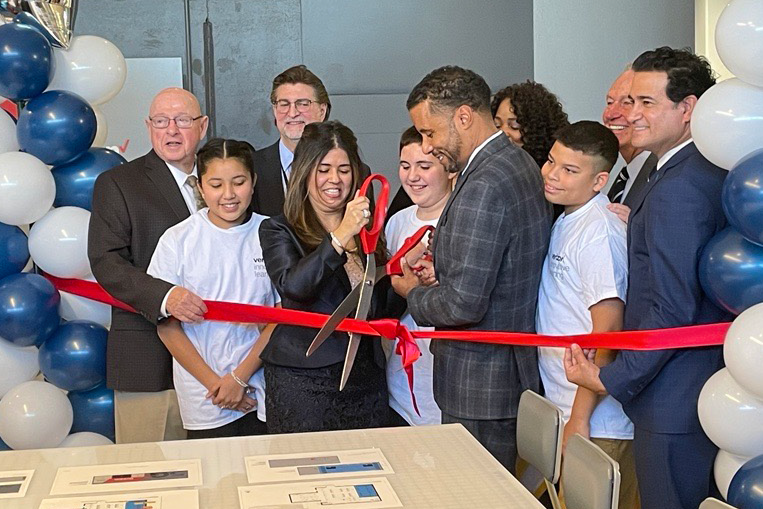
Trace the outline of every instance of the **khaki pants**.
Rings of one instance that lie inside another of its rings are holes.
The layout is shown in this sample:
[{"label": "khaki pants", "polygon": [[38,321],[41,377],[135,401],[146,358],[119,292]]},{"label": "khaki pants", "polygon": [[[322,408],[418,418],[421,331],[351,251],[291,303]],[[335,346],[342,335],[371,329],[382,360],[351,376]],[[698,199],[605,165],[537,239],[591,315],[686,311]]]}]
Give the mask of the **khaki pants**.
[{"label": "khaki pants", "polygon": [[633,440],[603,439],[605,438],[592,438],[591,441],[601,448],[606,454],[619,463],[621,479],[618,509],[640,509],[640,501],[636,476],[633,449]]},{"label": "khaki pants", "polygon": [[152,442],[171,440],[181,440],[186,438],[186,431],[183,427],[175,390],[166,390],[157,392],[136,392],[114,391],[114,403],[116,444],[129,443]]}]

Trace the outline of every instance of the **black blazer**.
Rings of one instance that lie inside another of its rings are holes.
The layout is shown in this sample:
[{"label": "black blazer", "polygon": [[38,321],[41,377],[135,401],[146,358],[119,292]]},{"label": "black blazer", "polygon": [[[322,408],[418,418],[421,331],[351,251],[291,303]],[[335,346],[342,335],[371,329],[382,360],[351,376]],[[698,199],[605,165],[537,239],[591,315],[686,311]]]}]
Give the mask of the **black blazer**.
[{"label": "black blazer", "polygon": [[88,255],[94,277],[111,295],[138,310],[140,315],[112,307],[112,322],[107,345],[107,387],[118,390],[140,392],[158,391],[173,388],[171,356],[157,335],[156,326],[159,319],[162,300],[173,285],[147,275],[146,271],[159,239],[166,230],[189,216],[188,208],[173,177],[164,161],[152,151],[144,156],[105,172],[97,178],[94,188],[92,213],[89,225]]},{"label": "black blazer", "polygon": [[[352,289],[344,267],[347,258],[345,254],[339,255],[332,245],[329,236],[310,254],[307,249],[298,239],[283,214],[263,221],[259,231],[266,269],[281,297],[281,303],[284,308],[331,314]],[[334,332],[310,358],[304,356],[318,330],[311,328],[278,324],[273,332],[269,342],[261,355],[263,361],[282,366],[301,368],[315,368],[324,367],[344,361],[348,342],[348,333]],[[375,286],[368,318],[378,318],[386,316],[399,316],[405,311],[405,301],[396,295],[392,289],[388,278],[383,278]],[[385,356],[381,346],[381,338],[364,337],[362,341],[373,341],[375,362],[382,368],[385,364]]]},{"label": "black blazer", "polygon": [[[267,216],[275,216],[283,213],[285,198],[283,184],[283,172],[280,157],[278,140],[274,144],[254,152],[253,155],[254,169],[257,176],[257,180],[254,191],[251,208],[256,213]],[[360,173],[363,180],[370,174],[370,168],[365,164],[361,164]]]},{"label": "black blazer", "polygon": [[[701,155],[692,142],[674,155],[646,184],[631,212],[628,227],[629,276],[624,321],[624,330],[656,329],[728,321],[733,317],[715,305],[705,293],[700,285],[698,268],[702,250],[714,235],[727,225],[720,200],[723,183],[728,172],[714,165]],[[697,408],[699,394],[707,379],[723,366],[722,347],[707,347],[648,351],[620,350],[614,362],[601,368],[600,378],[610,394],[619,401],[636,427],[658,433],[688,433],[701,431]]]}]

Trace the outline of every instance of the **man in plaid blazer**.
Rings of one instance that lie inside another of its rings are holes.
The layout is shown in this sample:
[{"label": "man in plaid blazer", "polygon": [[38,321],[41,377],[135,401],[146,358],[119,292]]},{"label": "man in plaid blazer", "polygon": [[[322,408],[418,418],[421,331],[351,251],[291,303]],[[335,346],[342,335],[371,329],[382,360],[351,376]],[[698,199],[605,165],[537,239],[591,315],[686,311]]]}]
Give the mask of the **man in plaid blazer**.
[{"label": "man in plaid blazer", "polygon": [[[546,253],[552,219],[551,209],[544,197],[540,171],[531,157],[495,128],[490,112],[490,90],[484,80],[474,72],[447,65],[430,73],[411,92],[407,104],[413,123],[422,135],[424,152],[436,155],[450,171],[461,174],[439,221],[432,244],[436,285],[422,286],[406,266],[405,276],[393,279],[396,290],[408,299],[409,309],[417,323],[445,329],[534,332],[535,309],[542,265]],[[444,423],[460,422],[508,469],[513,472],[516,458],[516,415],[520,395],[524,389],[540,390],[536,348],[457,341],[433,341],[435,399],[442,410]]]}]

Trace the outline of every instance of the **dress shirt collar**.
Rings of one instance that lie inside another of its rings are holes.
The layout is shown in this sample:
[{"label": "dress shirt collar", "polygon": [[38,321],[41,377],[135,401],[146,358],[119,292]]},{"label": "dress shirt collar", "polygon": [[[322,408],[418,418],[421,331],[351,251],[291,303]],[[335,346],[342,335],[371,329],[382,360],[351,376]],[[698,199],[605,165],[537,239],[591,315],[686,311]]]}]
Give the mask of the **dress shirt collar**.
[{"label": "dress shirt collar", "polygon": [[462,170],[461,175],[464,175],[469,166],[478,153],[490,142],[495,139],[502,134],[502,130],[498,130],[497,132],[492,135],[484,141],[474,150],[470,156],[464,169]]},{"label": "dress shirt collar", "polygon": [[661,157],[659,159],[656,167],[656,171],[659,171],[675,154],[688,145],[693,142],[693,138],[689,138],[689,139],[671,149]]},{"label": "dress shirt collar", "polygon": [[198,176],[197,167],[195,163],[191,173],[188,174],[174,166],[165,161],[165,163],[169,169],[179,188],[182,189],[189,175]]},{"label": "dress shirt collar", "polygon": [[638,173],[645,163],[647,159],[651,154],[651,152],[644,150],[638,154],[628,163],[626,165],[629,177],[629,180],[635,177]]},{"label": "dress shirt collar", "polygon": [[294,157],[294,153],[286,147],[280,138],[278,144],[280,160],[282,168],[288,175],[291,171],[291,167]]}]

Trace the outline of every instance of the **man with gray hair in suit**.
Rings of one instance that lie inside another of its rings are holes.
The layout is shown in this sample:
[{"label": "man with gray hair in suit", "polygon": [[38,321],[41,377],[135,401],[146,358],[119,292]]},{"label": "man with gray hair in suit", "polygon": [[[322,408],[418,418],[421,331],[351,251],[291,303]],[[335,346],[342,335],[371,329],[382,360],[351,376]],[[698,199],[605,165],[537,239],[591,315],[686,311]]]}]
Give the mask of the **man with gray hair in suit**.
[{"label": "man with gray hair in suit", "polygon": [[[404,263],[404,276],[393,278],[393,285],[398,293],[408,299],[409,310],[418,324],[447,329],[534,332],[536,305],[542,265],[546,253],[552,219],[551,206],[545,201],[539,168],[529,155],[515,145],[494,125],[490,109],[490,89],[482,77],[471,71],[454,66],[446,66],[430,72],[410,93],[406,106],[415,126],[422,135],[423,152],[434,154],[450,171],[459,173],[457,183],[440,218],[432,243],[435,284],[425,286]],[[525,389],[540,390],[536,348],[448,340],[432,342],[431,349],[434,355],[434,396],[442,411],[443,423],[462,423],[511,473],[516,469],[516,419],[520,395]]]}]

